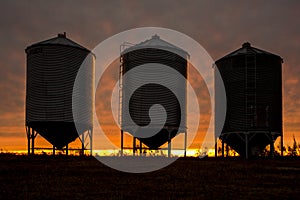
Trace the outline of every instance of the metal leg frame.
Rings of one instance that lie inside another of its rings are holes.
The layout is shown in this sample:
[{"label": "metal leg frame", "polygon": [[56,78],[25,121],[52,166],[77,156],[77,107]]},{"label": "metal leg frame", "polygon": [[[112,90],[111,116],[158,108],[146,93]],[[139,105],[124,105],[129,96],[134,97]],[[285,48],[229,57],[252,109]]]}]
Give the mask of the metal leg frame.
[{"label": "metal leg frame", "polygon": [[34,143],[35,139],[38,133],[33,129],[30,127],[26,127],[27,136],[28,144],[28,155],[31,154],[35,155],[34,154],[34,148],[35,150]]}]

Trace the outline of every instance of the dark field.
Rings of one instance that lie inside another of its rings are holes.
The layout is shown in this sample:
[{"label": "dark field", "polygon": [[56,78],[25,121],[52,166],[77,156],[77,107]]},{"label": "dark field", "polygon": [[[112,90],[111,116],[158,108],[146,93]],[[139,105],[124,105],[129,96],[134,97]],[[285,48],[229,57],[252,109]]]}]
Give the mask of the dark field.
[{"label": "dark field", "polygon": [[274,160],[245,160],[233,158],[227,159],[198,159],[192,158],[180,159],[166,168],[154,172],[143,174],[132,174],[120,172],[109,168],[100,163],[92,157],[38,156],[17,156],[4,154],[0,154],[0,186],[1,190],[0,195],[0,200],[9,199],[300,199],[300,160],[287,158]]}]

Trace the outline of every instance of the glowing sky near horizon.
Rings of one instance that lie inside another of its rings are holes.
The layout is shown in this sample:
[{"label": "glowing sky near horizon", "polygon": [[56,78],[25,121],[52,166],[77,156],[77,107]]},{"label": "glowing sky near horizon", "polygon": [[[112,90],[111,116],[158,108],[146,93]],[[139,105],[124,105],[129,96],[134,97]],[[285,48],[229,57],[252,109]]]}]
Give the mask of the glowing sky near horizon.
[{"label": "glowing sky near horizon", "polygon": [[[284,60],[283,67],[284,113],[284,139],[286,144],[291,144],[293,134],[300,143],[300,38],[300,22],[299,17],[300,1],[256,1],[246,2],[228,1],[224,2],[220,1],[117,1],[110,2],[104,1],[72,1],[68,0],[60,1],[27,1],[5,0],[0,2],[0,25],[1,29],[0,46],[1,51],[0,60],[0,148],[9,150],[20,149],[26,149],[25,118],[25,80],[26,58],[24,50],[30,44],[53,37],[62,32],[67,32],[67,37],[90,49],[94,48],[98,43],[111,36],[125,30],[138,27],[155,26],[173,29],[188,35],[200,43],[215,60],[241,47],[242,43],[248,41],[254,46],[271,52],[281,56]],[[119,140],[119,135],[112,128],[110,135],[114,140]],[[194,142],[194,148],[201,142],[201,135]],[[40,141],[41,144],[47,145],[47,142]]]}]

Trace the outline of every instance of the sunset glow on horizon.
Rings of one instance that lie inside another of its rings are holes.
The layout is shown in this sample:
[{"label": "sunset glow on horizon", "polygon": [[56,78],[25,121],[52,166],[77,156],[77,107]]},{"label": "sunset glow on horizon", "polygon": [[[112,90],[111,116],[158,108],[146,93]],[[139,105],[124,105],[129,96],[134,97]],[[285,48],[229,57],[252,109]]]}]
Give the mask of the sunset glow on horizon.
[{"label": "sunset glow on horizon", "polygon": [[[2,30],[0,39],[1,43],[0,68],[0,92],[1,96],[0,103],[0,148],[3,152],[26,151],[27,147],[27,142],[25,126],[26,64],[25,48],[33,43],[54,37],[65,30],[68,38],[92,50],[97,44],[111,36],[125,30],[137,27],[151,26],[164,27],[176,30],[190,36],[201,44],[215,60],[241,47],[244,42],[249,41],[255,47],[263,49],[283,57],[283,102],[284,146],[293,145],[293,135],[298,143],[300,143],[300,60],[299,54],[300,50],[300,26],[298,9],[300,5],[297,1],[283,6],[281,2],[261,2],[257,4],[251,4],[236,2],[233,8],[227,6],[225,2],[213,2],[213,6],[203,3],[195,3],[199,6],[185,4],[189,12],[181,11],[181,3],[170,4],[170,10],[175,10],[174,15],[170,13],[161,14],[160,8],[149,3],[145,6],[137,2],[121,2],[123,10],[119,11],[115,5],[95,2],[95,6],[90,6],[88,10],[82,8],[80,2],[67,3],[61,4],[58,10],[54,2],[38,2],[32,5],[25,2],[7,2],[7,5],[1,8],[3,17],[0,21]],[[119,60],[115,59],[98,86],[96,96],[96,109],[97,115],[106,135],[116,146],[120,146],[120,131],[114,122],[110,107],[110,98],[112,90],[119,76]],[[197,94],[201,112],[200,126],[193,142],[188,151],[190,155],[196,155],[195,149],[199,150],[207,129],[211,115],[209,96],[205,84],[200,76],[192,66],[189,70],[189,80]],[[183,137],[180,133],[172,142],[172,148],[177,149],[183,147]],[[35,146],[51,148],[53,146],[39,135]],[[132,137],[126,133],[125,140],[125,146],[132,146]],[[71,148],[81,147],[78,139],[70,144]],[[96,137],[94,141],[94,148],[97,149],[101,139]],[[99,7],[103,7],[104,13],[98,11]],[[79,10],[82,12],[79,16],[74,10]],[[210,7],[214,12],[209,11],[204,7]],[[278,146],[278,138],[274,147]],[[211,153],[212,147],[207,147]],[[103,100],[103,95],[108,97]],[[9,19],[4,18],[11,15]],[[111,13],[109,17],[107,13]]]}]

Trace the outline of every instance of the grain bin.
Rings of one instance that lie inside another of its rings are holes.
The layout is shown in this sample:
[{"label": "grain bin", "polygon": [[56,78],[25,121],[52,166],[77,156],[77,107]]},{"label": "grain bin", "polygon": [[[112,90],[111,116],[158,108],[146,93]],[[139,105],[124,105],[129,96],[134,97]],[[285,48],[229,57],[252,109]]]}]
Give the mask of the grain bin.
[{"label": "grain bin", "polygon": [[[258,154],[270,143],[272,153],[274,150],[274,142],[278,136],[282,136],[282,67],[283,59],[279,56],[251,46],[249,42],[243,44],[241,48],[223,57],[215,62],[216,66],[219,71],[224,83],[227,100],[227,110],[225,122],[220,138],[224,145],[224,142],[235,150],[241,155],[246,157]],[[219,82],[215,81],[216,91],[216,113],[218,113],[218,106],[222,105],[222,100],[219,95],[218,88]]]},{"label": "grain bin", "polygon": [[[150,39],[130,47],[121,52],[121,78],[127,75],[127,79],[122,79],[121,98],[121,129],[133,135],[140,134],[147,130],[139,129],[135,130],[131,120],[136,124],[141,127],[145,127],[150,123],[149,110],[153,105],[158,104],[162,106],[166,111],[167,116],[166,121],[158,133],[150,137],[137,137],[140,141],[151,149],[157,149],[162,145],[171,140],[178,133],[182,133],[186,132],[186,91],[187,65],[188,53],[181,49],[159,38],[159,36],[155,35]],[[145,64],[149,67],[150,71],[144,72],[148,70],[137,71],[128,75],[128,71],[138,68],[137,67]],[[135,90],[134,88],[137,82],[143,82],[145,79],[149,82]],[[178,73],[167,74],[170,71],[161,65],[168,66]],[[161,81],[169,83],[170,88],[157,83]],[[152,119],[160,119],[161,115],[153,113]]]},{"label": "grain bin", "polygon": [[[52,144],[56,148],[60,149],[76,139],[79,135],[86,131],[91,131],[92,127],[92,113],[93,81],[94,57],[89,50],[67,38],[65,33],[60,34],[56,37],[28,46],[25,51],[27,55],[26,93],[26,124],[28,140],[28,145],[30,145],[30,139],[32,139],[32,147],[34,151],[34,137],[39,134]],[[75,127],[72,111],[72,96],[73,88],[77,73],[84,60],[87,67],[85,67],[86,80],[81,87],[84,87],[86,92],[81,99],[82,118],[80,118],[83,129],[78,133]]]}]

